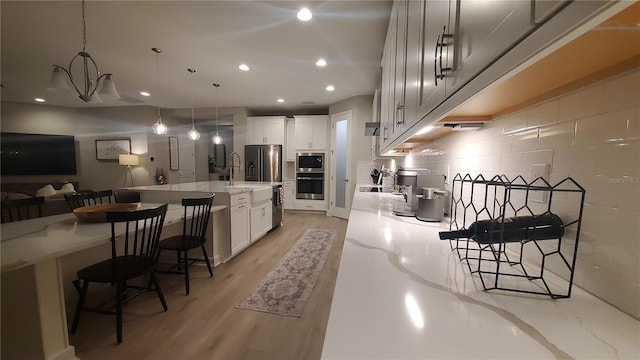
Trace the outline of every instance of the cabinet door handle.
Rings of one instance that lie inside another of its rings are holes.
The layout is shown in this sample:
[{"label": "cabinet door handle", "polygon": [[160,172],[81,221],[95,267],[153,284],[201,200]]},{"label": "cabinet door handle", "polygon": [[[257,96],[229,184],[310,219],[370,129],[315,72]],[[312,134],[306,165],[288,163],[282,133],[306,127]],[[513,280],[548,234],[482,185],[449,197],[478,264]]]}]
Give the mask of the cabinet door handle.
[{"label": "cabinet door handle", "polygon": [[444,79],[446,77],[445,72],[449,72],[453,70],[452,67],[443,67],[443,61],[442,59],[443,47],[453,45],[453,41],[449,42],[445,42],[445,39],[452,39],[454,34],[446,33],[446,27],[447,26],[443,27],[443,31],[440,38],[441,39],[440,48],[439,64],[440,66],[440,79]]},{"label": "cabinet door handle", "polygon": [[383,140],[387,140],[388,138],[388,128],[386,127],[384,127],[383,134]]},{"label": "cabinet door handle", "polygon": [[434,79],[435,85],[437,88],[439,79],[437,64],[438,64],[437,59],[438,61],[438,50],[440,46],[440,35],[437,36],[437,37],[435,49],[434,54],[434,67],[433,65],[434,73]]},{"label": "cabinet door handle", "polygon": [[403,106],[401,103],[398,103],[396,107],[395,115],[396,117],[396,126],[398,126],[402,124],[404,124],[404,120],[403,116],[398,117],[398,113],[401,112],[403,112],[404,107]]}]

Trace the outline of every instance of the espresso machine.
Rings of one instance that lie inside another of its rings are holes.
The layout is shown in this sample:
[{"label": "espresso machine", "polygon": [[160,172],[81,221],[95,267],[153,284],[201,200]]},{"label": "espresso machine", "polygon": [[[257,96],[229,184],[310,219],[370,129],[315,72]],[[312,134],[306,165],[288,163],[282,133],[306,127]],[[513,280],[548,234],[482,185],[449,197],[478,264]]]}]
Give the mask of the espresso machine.
[{"label": "espresso machine", "polygon": [[448,194],[444,189],[445,176],[429,169],[398,169],[396,173],[396,184],[398,192],[402,193],[403,197],[405,203],[393,208],[393,213],[398,216],[409,216],[417,218],[424,221],[440,221],[443,215],[446,211]]}]

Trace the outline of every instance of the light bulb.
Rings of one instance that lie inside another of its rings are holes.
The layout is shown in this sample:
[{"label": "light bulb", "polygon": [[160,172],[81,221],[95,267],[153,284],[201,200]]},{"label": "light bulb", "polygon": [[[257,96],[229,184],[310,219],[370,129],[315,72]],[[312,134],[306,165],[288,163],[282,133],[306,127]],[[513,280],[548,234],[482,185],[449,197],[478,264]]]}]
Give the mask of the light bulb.
[{"label": "light bulb", "polygon": [[153,125],[153,133],[158,135],[162,135],[167,133],[168,130],[166,125],[163,124],[161,119],[159,118],[157,122]]},{"label": "light bulb", "polygon": [[219,144],[223,141],[222,140],[218,133],[217,132],[213,139],[213,141],[215,144]]},{"label": "light bulb", "polygon": [[190,131],[188,133],[188,137],[192,140],[197,140],[200,138],[200,134],[193,126]]}]

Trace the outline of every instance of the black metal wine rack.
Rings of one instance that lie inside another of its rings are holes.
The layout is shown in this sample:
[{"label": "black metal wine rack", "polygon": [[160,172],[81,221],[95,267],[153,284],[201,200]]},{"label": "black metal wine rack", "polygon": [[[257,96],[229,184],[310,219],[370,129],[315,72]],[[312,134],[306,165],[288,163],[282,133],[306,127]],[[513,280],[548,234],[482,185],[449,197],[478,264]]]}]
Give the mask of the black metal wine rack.
[{"label": "black metal wine rack", "polygon": [[549,212],[559,215],[563,222],[564,233],[560,238],[543,240],[524,240],[517,242],[501,242],[502,237],[499,233],[489,244],[480,244],[469,238],[450,240],[451,249],[472,274],[479,276],[484,290],[502,290],[533,294],[547,295],[554,299],[570,297],[573,282],[585,196],[585,189],[569,176],[555,185],[551,185],[542,176],[528,183],[521,175],[511,180],[504,175],[497,175],[489,179],[481,175],[474,176],[457,174],[453,180],[451,197],[450,222],[450,230],[459,230],[467,228],[474,222],[481,220],[496,220],[500,229],[505,218],[516,216],[536,216]]}]

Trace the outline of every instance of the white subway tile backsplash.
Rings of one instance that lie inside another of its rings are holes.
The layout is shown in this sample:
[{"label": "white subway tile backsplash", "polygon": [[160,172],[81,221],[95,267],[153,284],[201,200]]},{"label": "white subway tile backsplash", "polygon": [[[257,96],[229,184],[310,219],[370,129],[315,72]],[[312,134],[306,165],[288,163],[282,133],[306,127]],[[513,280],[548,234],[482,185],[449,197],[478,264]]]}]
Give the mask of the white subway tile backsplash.
[{"label": "white subway tile backsplash", "polygon": [[524,153],[523,161],[523,165],[526,169],[525,174],[531,175],[531,166],[535,164],[547,164],[552,165],[553,159],[554,149],[547,149],[549,150],[530,151]]},{"label": "white subway tile backsplash", "polygon": [[553,100],[548,102],[541,104],[527,110],[526,125],[528,129],[539,127],[546,125],[554,124],[557,122],[559,102],[558,100]]},{"label": "white subway tile backsplash", "polygon": [[515,113],[507,116],[500,119],[500,124],[503,128],[502,134],[508,134],[524,130],[526,129],[526,111],[520,111],[522,112]]},{"label": "white subway tile backsplash", "polygon": [[572,121],[565,122],[540,128],[539,133],[539,140],[538,149],[565,148],[573,146],[575,135],[575,122]]},{"label": "white subway tile backsplash", "polygon": [[531,130],[520,132],[513,135],[511,148],[513,152],[521,152],[534,150],[538,150],[538,129]]},{"label": "white subway tile backsplash", "polygon": [[604,90],[603,85],[600,83],[577,91],[559,99],[559,103],[558,120],[559,122],[592,116],[602,113],[604,106],[603,94]]},{"label": "white subway tile backsplash", "polygon": [[636,141],[640,140],[640,107],[636,107],[628,110],[626,114],[627,121],[627,125],[626,140],[629,141]]},{"label": "white subway tile backsplash", "polygon": [[[443,152],[437,161],[431,159],[427,162],[431,168],[450,168],[451,175],[472,173],[472,177],[482,173],[487,179],[499,173],[511,180],[522,174],[530,182],[532,164],[551,164],[549,183],[555,185],[569,176],[586,189],[586,194],[575,278],[576,284],[629,313],[640,317],[640,265],[640,140],[640,71],[601,82],[522,111],[493,121],[482,131],[451,135],[435,142]],[[568,222],[578,217],[581,193],[553,192],[552,211],[560,213],[562,218]],[[534,211],[545,211],[545,204],[529,204]],[[517,205],[524,201],[522,194],[512,194]],[[561,248],[570,252],[573,244],[568,240]],[[567,229],[567,235],[575,234],[576,229]]]},{"label": "white subway tile backsplash", "polygon": [[524,169],[523,165],[524,153],[520,152],[515,153],[507,153],[501,155],[500,168],[500,172],[503,173],[512,172],[521,174]]},{"label": "white subway tile backsplash", "polygon": [[640,176],[640,142],[629,142],[631,143],[611,144],[604,145],[596,147],[596,172],[598,174],[613,178],[613,177],[628,176],[636,178]]},{"label": "white subway tile backsplash", "polygon": [[604,144],[625,140],[627,128],[627,118],[622,111],[613,113],[608,113],[582,119],[576,121],[575,146],[584,146]]},{"label": "white subway tile backsplash", "polygon": [[640,71],[636,70],[605,82],[604,85],[604,111],[614,111],[627,108],[640,106]]}]

